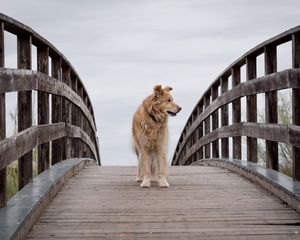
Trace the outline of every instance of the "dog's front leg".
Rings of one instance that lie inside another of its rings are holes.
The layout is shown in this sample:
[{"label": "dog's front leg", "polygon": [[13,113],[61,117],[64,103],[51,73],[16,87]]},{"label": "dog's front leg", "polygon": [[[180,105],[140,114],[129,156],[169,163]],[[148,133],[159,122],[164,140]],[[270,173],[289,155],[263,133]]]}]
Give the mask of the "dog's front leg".
[{"label": "dog's front leg", "polygon": [[150,180],[151,172],[151,160],[149,154],[148,154],[144,151],[142,151],[141,154],[140,162],[141,166],[141,174],[143,178],[142,182],[140,186],[146,188],[151,187],[151,178]]},{"label": "dog's front leg", "polygon": [[160,150],[158,153],[157,157],[159,169],[158,182],[160,187],[165,187],[165,188],[169,187],[169,184],[167,180],[167,162],[166,153],[165,155],[164,151]]}]

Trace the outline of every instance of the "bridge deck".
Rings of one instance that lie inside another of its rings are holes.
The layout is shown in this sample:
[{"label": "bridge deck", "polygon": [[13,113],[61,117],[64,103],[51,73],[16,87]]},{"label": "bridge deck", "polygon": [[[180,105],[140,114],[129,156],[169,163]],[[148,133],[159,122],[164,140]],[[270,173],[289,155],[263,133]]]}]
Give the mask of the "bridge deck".
[{"label": "bridge deck", "polygon": [[92,167],[84,169],[71,179],[44,212],[39,221],[28,235],[26,239],[114,239],[118,238],[125,239],[135,239],[139,238],[152,239],[270,239],[300,239],[300,215],[268,192],[235,174],[219,168],[194,166],[195,167],[171,167],[170,172],[171,187],[167,189],[159,189],[155,183],[151,189],[141,189],[135,181],[135,167]]}]

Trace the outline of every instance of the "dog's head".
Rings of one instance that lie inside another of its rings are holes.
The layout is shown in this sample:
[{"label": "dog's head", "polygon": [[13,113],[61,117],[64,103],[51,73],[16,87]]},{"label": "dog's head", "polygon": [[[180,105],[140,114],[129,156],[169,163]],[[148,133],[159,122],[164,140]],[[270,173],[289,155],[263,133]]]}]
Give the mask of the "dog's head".
[{"label": "dog's head", "polygon": [[167,87],[163,88],[162,87],[161,85],[156,85],[154,88],[154,100],[156,104],[159,111],[171,116],[176,116],[176,115],[182,108],[175,103],[172,96],[171,96],[170,92],[172,89],[171,87]]}]

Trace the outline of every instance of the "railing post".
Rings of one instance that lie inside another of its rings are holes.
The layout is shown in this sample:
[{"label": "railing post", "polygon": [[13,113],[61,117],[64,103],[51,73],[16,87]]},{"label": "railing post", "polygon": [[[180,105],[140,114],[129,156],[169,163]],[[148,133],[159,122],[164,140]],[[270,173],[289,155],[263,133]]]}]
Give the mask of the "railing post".
[{"label": "railing post", "polygon": [[[212,142],[212,157],[215,158],[219,158],[219,142],[220,141],[216,140]],[[218,110],[216,110],[212,115],[212,131],[218,128],[219,122],[219,117]],[[214,101],[218,96],[218,86],[213,86],[211,89],[212,101]]]},{"label": "railing post", "polygon": [[[28,91],[22,91],[18,92],[18,130],[19,132],[23,130],[32,126],[32,90]],[[17,67],[20,69],[31,69],[31,35],[18,35],[17,40]],[[18,165],[19,169],[19,191],[27,184],[31,181],[32,177],[32,150],[19,159]]]},{"label": "railing post", "polygon": [[[232,123],[235,124],[241,122],[241,103],[240,99],[238,99],[232,102]],[[239,136],[235,136],[237,137],[233,137],[233,158],[236,159],[241,159],[241,137]],[[234,67],[231,69],[232,77],[232,88],[240,84],[240,67]]]},{"label": "railing post", "polygon": [[[294,88],[292,91],[292,108],[293,124],[300,126],[300,89]],[[300,33],[299,33],[292,35],[292,60],[293,68],[300,68]],[[294,147],[293,148],[293,178],[296,180],[300,181],[300,148]]]},{"label": "railing post", "polygon": [[[77,153],[78,149],[77,144],[78,146],[77,142],[78,142],[76,138],[72,138],[71,140],[70,138],[71,144],[71,157],[77,157]],[[77,121],[78,116],[77,109],[76,105],[72,103],[71,113],[72,113],[71,120],[72,124],[78,126]],[[71,86],[73,90],[77,93],[77,80],[76,76],[71,75]]]},{"label": "railing post", "polygon": [[[205,135],[207,135],[210,131],[210,115],[204,120],[205,124]],[[211,150],[210,152],[210,144],[209,142],[206,146],[205,144],[205,158],[209,158],[211,157],[210,154]],[[210,93],[208,93],[208,94],[204,96],[204,103],[206,109],[210,104]]]},{"label": "railing post", "polygon": [[[5,110],[6,102],[5,93],[0,93],[0,140],[5,139],[6,137],[6,123],[5,119],[6,109]],[[6,168],[0,170],[0,208],[5,206],[6,204],[7,199],[6,194],[6,183],[7,185],[6,176]],[[4,68],[5,66],[4,59],[4,23],[0,21],[0,68]]]},{"label": "railing post", "polygon": [[[62,122],[62,96],[52,95],[52,123],[57,123]],[[61,161],[62,159],[63,148],[62,139],[59,139],[52,141],[52,165],[53,165]],[[52,58],[52,77],[60,81],[62,80],[61,60],[62,59],[58,57],[56,58]]]},{"label": "railing post", "polygon": [[[40,92],[39,90],[38,95],[38,125],[47,124],[49,124],[49,94],[45,92]],[[37,48],[37,71],[44,73],[48,75],[49,73],[49,47],[39,46]],[[49,143],[45,143],[38,146],[38,173],[39,174],[49,168]]]},{"label": "railing post", "polygon": [[[221,141],[221,150],[222,158],[229,158],[229,143],[228,138],[222,138]],[[228,126],[228,104],[227,104],[221,107],[221,127]],[[228,78],[226,77],[222,77],[221,80],[221,93],[223,94],[227,92],[228,90]]]},{"label": "railing post", "polygon": [[[197,138],[198,137],[197,141],[201,139],[203,136],[203,122],[202,120],[198,127],[197,132],[198,130],[198,134]],[[198,116],[202,113],[203,109],[203,101],[201,101],[197,107],[197,116]],[[203,159],[203,147],[201,147],[197,152],[197,160]]]},{"label": "railing post", "polygon": [[[78,149],[79,157],[83,157],[84,155],[84,147],[85,143],[83,141],[79,140],[79,144]],[[78,123],[80,128],[83,129],[83,125],[84,117],[83,113],[80,109],[78,112],[78,121],[79,121]],[[83,86],[80,84],[78,87],[78,93],[82,100],[84,100],[83,95]]]},{"label": "railing post", "polygon": [[[266,92],[265,95],[265,111],[266,123],[276,123],[278,122],[277,101],[277,94],[276,90],[271,92]],[[278,171],[279,166],[278,165],[278,143],[272,141],[266,140],[266,167],[269,168],[273,169]],[[265,52],[265,74],[267,75],[273,73],[277,71],[277,55],[276,46],[266,46],[264,50]]]},{"label": "railing post", "polygon": [[[256,95],[246,96],[246,102],[247,106],[246,111],[247,122],[257,122],[257,99]],[[257,163],[257,139],[255,138],[247,137],[247,161]],[[256,72],[256,57],[247,57],[246,60],[246,80],[249,81],[256,78],[257,73]]]},{"label": "railing post", "polygon": [[[62,115],[63,121],[67,124],[65,125],[71,124],[72,118],[72,105],[70,101],[68,99],[64,98],[63,99],[63,108]],[[68,85],[69,86],[71,86],[71,71],[70,67],[66,66],[63,66],[62,69],[62,81]],[[67,137],[65,137],[64,145],[65,147],[63,154],[63,159],[67,159],[71,157],[71,139]]]}]

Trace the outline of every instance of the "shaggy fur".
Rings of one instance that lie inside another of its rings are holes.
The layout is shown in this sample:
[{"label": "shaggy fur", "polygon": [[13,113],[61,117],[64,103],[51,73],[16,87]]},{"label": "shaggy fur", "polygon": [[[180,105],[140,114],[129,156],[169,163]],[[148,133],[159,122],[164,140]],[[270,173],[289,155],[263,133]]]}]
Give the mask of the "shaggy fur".
[{"label": "shaggy fur", "polygon": [[154,87],[154,92],[150,96],[146,97],[135,113],[133,117],[132,131],[133,143],[134,148],[139,161],[138,162],[138,174],[137,181],[141,181],[141,187],[151,187],[151,177],[158,177],[158,182],[160,187],[169,187],[169,184],[167,180],[167,160],[166,156],[168,137],[168,115],[175,116],[182,109],[174,102],[170,92],[173,88],[167,87],[163,88],[159,85]]}]

